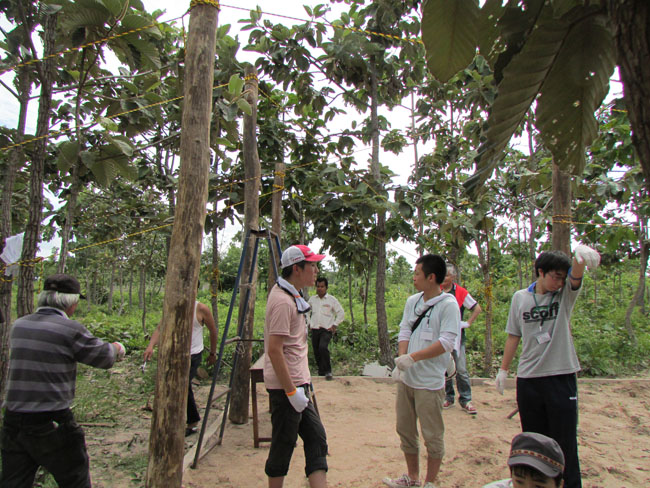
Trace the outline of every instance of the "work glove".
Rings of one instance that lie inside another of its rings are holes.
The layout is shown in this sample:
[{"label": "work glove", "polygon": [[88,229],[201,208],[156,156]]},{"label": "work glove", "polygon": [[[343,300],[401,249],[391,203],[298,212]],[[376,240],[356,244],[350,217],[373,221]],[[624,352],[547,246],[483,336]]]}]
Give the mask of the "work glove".
[{"label": "work glove", "polygon": [[407,371],[414,363],[415,365],[415,360],[409,354],[405,354],[400,356],[395,359],[395,363],[396,367],[400,369],[402,371]]},{"label": "work glove", "polygon": [[461,321],[460,324],[460,328],[463,329],[470,327],[470,325],[469,323],[465,321]]},{"label": "work glove", "polygon": [[576,260],[579,264],[585,264],[589,269],[593,269],[597,268],[600,262],[600,257],[599,253],[590,247],[585,245],[578,245],[574,251],[574,256]]},{"label": "work glove", "polygon": [[500,369],[496,377],[495,384],[496,389],[502,396],[504,393],[508,373],[505,369]]},{"label": "work glove", "polygon": [[309,400],[306,395],[303,388],[296,388],[292,393],[288,393],[287,396],[293,408],[299,413],[300,413],[308,406]]},{"label": "work glove", "polygon": [[112,345],[114,347],[115,351],[116,359],[117,361],[121,361],[125,356],[126,350],[125,352],[125,347],[119,342],[113,342]]}]

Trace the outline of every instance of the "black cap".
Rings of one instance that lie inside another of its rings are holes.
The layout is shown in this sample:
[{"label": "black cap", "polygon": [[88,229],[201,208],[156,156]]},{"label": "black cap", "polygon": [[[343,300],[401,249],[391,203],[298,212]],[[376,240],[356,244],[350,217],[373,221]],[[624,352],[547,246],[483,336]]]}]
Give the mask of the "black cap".
[{"label": "black cap", "polygon": [[85,298],[81,293],[81,289],[79,281],[75,277],[64,274],[55,274],[46,278],[43,287],[44,291],[55,291],[61,293],[72,294],[76,294],[80,295],[80,298]]},{"label": "black cap", "polygon": [[524,432],[514,437],[511,444],[511,449],[510,456],[508,460],[508,466],[523,465],[529,466],[539,471],[549,477],[554,478],[563,473],[565,462],[564,456],[562,450],[559,445],[554,439],[538,433]]}]

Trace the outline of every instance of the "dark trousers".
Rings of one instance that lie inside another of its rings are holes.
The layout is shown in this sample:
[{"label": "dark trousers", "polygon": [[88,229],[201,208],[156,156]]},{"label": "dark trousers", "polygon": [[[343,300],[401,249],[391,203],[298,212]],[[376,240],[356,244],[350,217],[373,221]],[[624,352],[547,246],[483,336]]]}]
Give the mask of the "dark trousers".
[{"label": "dark trousers", "polygon": [[318,369],[318,375],[322,376],[332,372],[331,368],[330,353],[328,348],[332,335],[332,331],[321,328],[311,329],[312,335],[312,344],[315,358]]},{"label": "dark trousers", "polygon": [[[305,459],[305,471],[306,477],[318,470],[323,470],[327,471],[328,467],[326,458],[328,449],[325,430],[311,400],[304,412],[298,413],[292,406],[284,390],[268,390],[271,407],[272,435],[271,445],[265,467],[265,473],[270,477],[281,477],[286,476],[298,436],[303,440]],[[308,384],[300,387],[305,389],[305,394],[309,397]]]},{"label": "dark trousers", "polygon": [[191,362],[190,366],[188,390],[187,411],[187,424],[195,423],[200,421],[200,415],[195,400],[192,388],[192,379],[196,376],[198,368],[201,365],[202,353],[191,355]]},{"label": "dark trousers", "polygon": [[2,456],[2,473],[0,477],[0,487],[5,488],[32,488],[38,467],[41,466],[51,473],[61,488],[91,488],[88,457],[83,430],[74,420],[72,413],[68,409],[55,412],[27,413],[5,412],[0,441]]},{"label": "dark trousers", "polygon": [[564,488],[578,488],[582,487],[578,454],[577,437],[578,410],[577,391],[577,382],[575,374],[553,376],[536,378],[517,378],[517,402],[521,421],[522,431],[540,433],[556,440],[562,449],[565,457]]}]

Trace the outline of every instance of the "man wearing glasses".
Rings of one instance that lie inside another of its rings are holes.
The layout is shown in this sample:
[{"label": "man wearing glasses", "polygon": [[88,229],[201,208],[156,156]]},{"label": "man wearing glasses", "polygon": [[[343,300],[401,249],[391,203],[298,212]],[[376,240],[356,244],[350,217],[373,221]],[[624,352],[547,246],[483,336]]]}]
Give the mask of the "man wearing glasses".
[{"label": "man wearing glasses", "polygon": [[516,292],[512,299],[506,330],[508,334],[504,348],[501,368],[496,379],[496,388],[503,395],[508,370],[521,340],[522,348],[517,371],[516,393],[522,431],[539,433],[555,439],[562,448],[565,457],[564,488],[577,488],[581,486],[581,479],[577,446],[577,433],[578,411],[576,374],[580,369],[571,334],[570,319],[575,303],[580,291],[585,267],[596,268],[600,262],[600,255],[588,246],[578,245],[575,250],[572,264],[566,255],[559,251],[542,252],[535,262],[537,280],[527,288]]}]

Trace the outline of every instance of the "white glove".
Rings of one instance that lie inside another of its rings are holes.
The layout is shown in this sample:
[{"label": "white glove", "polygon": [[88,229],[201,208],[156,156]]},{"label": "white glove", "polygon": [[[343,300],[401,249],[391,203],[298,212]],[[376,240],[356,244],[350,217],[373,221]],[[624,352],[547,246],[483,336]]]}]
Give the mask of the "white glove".
[{"label": "white glove", "polygon": [[293,393],[287,395],[289,401],[294,409],[299,413],[300,413],[308,406],[309,400],[305,394],[303,387],[295,389]]},{"label": "white glove", "polygon": [[597,268],[600,263],[600,257],[599,253],[590,247],[585,245],[578,245],[574,251],[574,256],[576,260],[579,264],[585,264],[589,269],[593,269]]},{"label": "white glove", "polygon": [[505,387],[506,385],[506,381],[508,374],[507,370],[500,369],[496,377],[495,384],[495,386],[498,392],[502,395],[504,394]]},{"label": "white glove", "polygon": [[465,321],[461,321],[460,324],[460,328],[463,329],[470,327],[470,325],[469,323]]},{"label": "white glove", "polygon": [[405,354],[400,356],[395,359],[395,363],[396,367],[400,369],[402,371],[407,371],[414,363],[415,365],[415,360],[409,354]]},{"label": "white glove", "polygon": [[116,361],[121,361],[125,356],[126,350],[125,352],[125,347],[119,342],[113,342],[112,345],[115,349]]},{"label": "white glove", "polygon": [[392,377],[394,381],[398,382],[402,381],[401,377],[402,373],[400,369],[397,367],[396,367],[392,370],[391,374],[391,378]]}]

